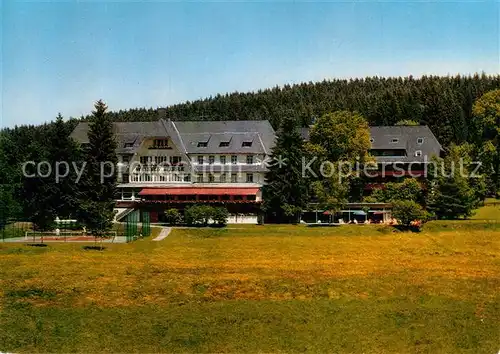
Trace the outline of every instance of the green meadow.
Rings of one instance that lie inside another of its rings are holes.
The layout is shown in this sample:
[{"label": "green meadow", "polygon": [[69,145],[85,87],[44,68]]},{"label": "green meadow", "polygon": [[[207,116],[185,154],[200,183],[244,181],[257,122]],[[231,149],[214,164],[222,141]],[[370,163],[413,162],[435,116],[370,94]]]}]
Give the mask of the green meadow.
[{"label": "green meadow", "polygon": [[155,242],[148,238],[127,244],[106,244],[104,251],[84,250],[81,243],[50,243],[45,248],[11,243],[0,244],[0,351],[7,352],[300,352],[369,353],[498,353],[500,347],[500,207],[491,205],[480,210],[472,221],[429,222],[421,233],[404,233],[378,225],[349,225],[333,228],[310,228],[303,226],[231,226],[225,229],[176,229],[163,241]]}]

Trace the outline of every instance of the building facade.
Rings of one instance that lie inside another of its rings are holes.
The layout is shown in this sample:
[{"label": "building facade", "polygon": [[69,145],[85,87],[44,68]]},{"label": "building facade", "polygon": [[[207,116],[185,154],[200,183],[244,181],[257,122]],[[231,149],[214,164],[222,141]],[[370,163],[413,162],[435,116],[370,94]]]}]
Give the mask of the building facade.
[{"label": "building facade", "polygon": [[[172,208],[183,209],[195,203],[207,203],[226,206],[230,214],[229,222],[256,223],[262,200],[261,191],[266,170],[266,163],[274,144],[275,132],[268,121],[173,121],[161,119],[153,122],[124,122],[114,123],[113,127],[117,142],[117,154],[119,162],[117,167],[118,185],[117,205],[118,217],[123,216],[128,209],[150,210],[152,222],[161,221],[165,209]],[[88,123],[80,123],[70,135],[81,144],[88,144]]]},{"label": "building facade", "polygon": [[[275,132],[268,121],[173,121],[160,119],[152,122],[118,122],[113,124],[117,145],[118,164],[117,168],[118,192],[116,199],[118,220],[131,210],[138,209],[150,212],[152,222],[162,221],[165,210],[171,208],[182,210],[191,205],[202,203],[225,206],[230,213],[229,223],[257,223],[262,197],[261,188],[265,182],[265,174],[275,140]],[[429,128],[425,126],[385,126],[370,128],[371,155],[375,158],[377,168],[371,172],[367,190],[382,187],[383,183],[405,177],[423,177],[427,163],[435,156],[441,154],[441,146]],[[70,135],[82,145],[88,144],[88,123],[81,122]],[[303,128],[302,132],[304,139],[308,139],[308,128]]]}]

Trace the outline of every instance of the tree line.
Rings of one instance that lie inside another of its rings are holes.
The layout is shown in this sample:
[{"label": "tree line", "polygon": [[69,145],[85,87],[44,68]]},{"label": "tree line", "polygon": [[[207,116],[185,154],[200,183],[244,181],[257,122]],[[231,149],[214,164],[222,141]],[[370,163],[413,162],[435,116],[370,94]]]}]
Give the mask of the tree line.
[{"label": "tree line", "polygon": [[24,126],[3,130],[0,135],[0,172],[1,176],[0,193],[0,230],[8,223],[14,220],[31,221],[37,230],[49,230],[53,228],[56,217],[63,219],[74,218],[87,227],[90,233],[99,236],[110,229],[114,214],[113,210],[116,191],[116,175],[106,171],[110,166],[100,164],[105,161],[117,164],[116,145],[111,121],[106,113],[107,107],[102,101],[98,101],[89,121],[89,144],[85,147],[79,145],[69,136],[75,125],[65,122],[59,114],[55,122],[37,127],[33,126]]},{"label": "tree line", "polygon": [[[500,89],[500,75],[477,75],[440,77],[436,76],[386,78],[376,77],[346,80],[329,80],[291,85],[246,93],[232,93],[166,107],[167,118],[174,120],[254,120],[267,119],[277,131],[288,120],[299,127],[307,126],[334,112],[356,112],[367,125],[393,125],[406,120],[428,125],[446,150],[456,145],[470,144],[470,153],[475,158],[480,158],[492,170],[487,184],[490,192],[494,193],[498,190],[500,182],[500,158],[497,152],[500,143],[497,128],[500,122],[492,118],[488,108],[497,98],[494,93],[489,96],[484,94]],[[39,204],[47,203],[41,191],[53,188],[35,180],[26,181],[22,176],[21,163],[28,161],[40,161],[49,157],[65,158],[74,151],[73,161],[87,159],[81,149],[70,147],[71,142],[65,140],[79,121],[94,121],[94,114],[63,120],[60,116],[53,122],[41,125],[24,125],[2,129],[0,135],[0,223],[5,222],[6,215],[16,215],[20,218],[33,218],[38,212],[33,201]],[[150,121],[158,119],[158,109],[135,108],[116,112],[104,111],[100,113],[108,121]],[[323,181],[313,181],[318,193],[344,189]],[[484,105],[474,104],[484,95]],[[36,215],[38,219],[50,218],[50,215]],[[72,210],[71,199],[63,202]],[[490,116],[490,119],[476,119],[481,116]],[[344,199],[336,196],[332,201]]]},{"label": "tree line", "polygon": [[[472,107],[474,102],[486,92],[500,88],[500,75],[476,75],[470,76],[424,76],[420,78],[406,77],[387,78],[379,77],[345,80],[328,80],[290,85],[245,93],[237,92],[213,96],[200,100],[172,105],[166,108],[167,117],[172,120],[269,120],[274,129],[278,129],[283,119],[290,116],[299,121],[301,126],[308,126],[311,122],[327,113],[338,111],[355,111],[361,114],[371,126],[380,125],[393,125],[400,121],[411,120],[429,126],[443,146],[448,146],[452,143],[459,144],[477,139],[477,128],[472,121],[473,116]],[[150,121],[159,119],[157,109],[138,108],[109,113],[112,121]]]}]

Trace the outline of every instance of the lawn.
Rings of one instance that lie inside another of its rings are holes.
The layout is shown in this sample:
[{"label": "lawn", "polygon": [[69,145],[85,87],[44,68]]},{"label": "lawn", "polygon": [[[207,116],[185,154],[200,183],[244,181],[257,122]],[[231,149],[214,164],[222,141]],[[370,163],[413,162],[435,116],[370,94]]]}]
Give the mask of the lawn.
[{"label": "lawn", "polygon": [[236,226],[225,229],[176,229],[162,242],[153,242],[150,238],[127,244],[107,244],[104,251],[84,251],[81,244],[51,244],[46,247],[33,247],[17,244],[0,244],[0,351],[29,352],[98,352],[292,352],[304,351],[350,353],[497,353],[500,348],[500,231],[493,221],[472,220],[446,224],[430,224],[419,234],[394,232],[389,228],[372,225],[352,225],[335,228],[308,228],[304,226]]}]

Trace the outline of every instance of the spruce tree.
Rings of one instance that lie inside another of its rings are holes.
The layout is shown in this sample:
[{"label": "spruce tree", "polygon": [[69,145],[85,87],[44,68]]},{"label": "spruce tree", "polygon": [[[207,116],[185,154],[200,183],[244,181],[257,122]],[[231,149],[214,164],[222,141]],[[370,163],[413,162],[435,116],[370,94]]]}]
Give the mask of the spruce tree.
[{"label": "spruce tree", "polygon": [[263,188],[263,195],[264,203],[263,208],[268,218],[274,222],[283,223],[297,222],[301,212],[307,203],[307,182],[302,176],[302,159],[304,155],[303,144],[303,140],[298,130],[297,123],[295,119],[287,117],[283,121],[275,146],[272,151],[271,159],[268,170],[265,177],[266,183]]},{"label": "spruce tree", "polygon": [[116,185],[116,174],[114,170],[117,163],[116,149],[117,145],[114,137],[113,126],[111,121],[106,113],[107,107],[100,99],[95,105],[89,125],[88,137],[89,143],[84,153],[86,160],[86,168],[78,187],[78,197],[79,207],[78,214],[79,220],[83,222],[91,233],[96,236],[102,236],[104,232],[112,227],[112,223],[114,216],[114,212]]},{"label": "spruce tree", "polygon": [[25,173],[21,177],[22,182],[19,187],[18,193],[18,197],[23,203],[22,207],[24,216],[34,224],[35,229],[42,231],[53,229],[56,214],[51,204],[51,200],[54,193],[54,189],[53,176],[50,172],[51,167],[47,144],[40,138],[32,140],[29,146],[30,152],[28,159],[25,161],[33,161],[37,166],[30,164],[26,166]]},{"label": "spruce tree", "polygon": [[[76,193],[76,181],[77,177],[73,165],[79,158],[78,149],[75,142],[70,136],[71,132],[60,114],[59,114],[51,129],[49,140],[49,154],[54,175],[50,182],[54,184],[50,200],[50,204],[59,218],[68,218],[75,215],[77,206]],[[60,179],[55,177],[60,175]]]},{"label": "spruce tree", "polygon": [[429,183],[430,187],[427,197],[427,208],[431,212],[439,219],[453,219],[470,217],[475,209],[479,206],[480,196],[483,192],[484,188],[484,180],[470,176],[470,169],[472,161],[470,157],[471,146],[467,144],[462,145],[454,145],[449,149],[448,154],[443,160],[437,159],[437,176],[429,176]]}]

